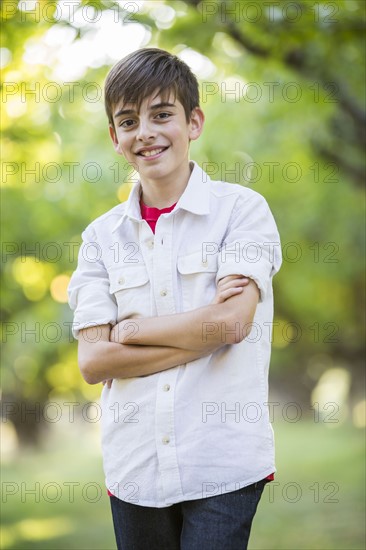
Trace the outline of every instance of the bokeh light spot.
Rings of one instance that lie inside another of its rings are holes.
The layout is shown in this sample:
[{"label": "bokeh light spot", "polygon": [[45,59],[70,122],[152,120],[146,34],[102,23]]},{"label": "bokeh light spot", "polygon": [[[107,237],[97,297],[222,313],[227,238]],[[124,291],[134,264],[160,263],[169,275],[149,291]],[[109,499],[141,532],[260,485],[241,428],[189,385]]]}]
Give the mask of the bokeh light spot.
[{"label": "bokeh light spot", "polygon": [[68,299],[67,290],[70,279],[68,275],[63,274],[57,276],[52,280],[50,288],[51,295],[53,299],[57,302],[62,303],[67,303]]}]

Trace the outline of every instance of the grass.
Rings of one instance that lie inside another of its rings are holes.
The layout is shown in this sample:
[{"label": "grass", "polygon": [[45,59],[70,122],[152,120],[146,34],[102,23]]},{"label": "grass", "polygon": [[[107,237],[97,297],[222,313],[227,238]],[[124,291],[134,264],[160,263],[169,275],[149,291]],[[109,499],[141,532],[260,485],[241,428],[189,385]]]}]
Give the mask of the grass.
[{"label": "grass", "polygon": [[[254,521],[249,550],[356,550],[365,548],[363,433],[349,424],[331,428],[324,424],[301,420],[295,423],[275,423],[277,458],[277,470],[275,482],[266,486]],[[70,432],[70,426],[56,426],[43,449],[36,451],[18,451],[16,458],[2,467],[2,533],[1,548],[12,550],[116,550],[108,498],[105,492],[99,438],[96,431],[85,432],[85,423]]]},{"label": "grass", "polygon": [[253,527],[249,549],[254,550],[326,550],[353,550],[365,548],[365,499],[364,444],[363,433],[350,425],[329,428],[326,424],[308,421],[282,424],[275,426],[277,457],[277,472],[275,481],[279,485],[267,486],[263,495]]}]

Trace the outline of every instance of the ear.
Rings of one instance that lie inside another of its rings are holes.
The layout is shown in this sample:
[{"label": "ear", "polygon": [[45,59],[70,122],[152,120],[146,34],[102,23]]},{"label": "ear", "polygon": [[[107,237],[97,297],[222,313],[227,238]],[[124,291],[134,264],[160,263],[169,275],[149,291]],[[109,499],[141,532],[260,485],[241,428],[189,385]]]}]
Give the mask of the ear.
[{"label": "ear", "polygon": [[190,129],[189,130],[189,140],[196,140],[201,134],[203,130],[204,121],[205,119],[203,111],[198,107],[196,107],[191,114],[189,125]]},{"label": "ear", "polygon": [[109,133],[113,143],[114,148],[117,153],[120,153],[119,148],[119,144],[118,140],[116,136],[116,132],[114,126],[111,124],[109,124]]}]

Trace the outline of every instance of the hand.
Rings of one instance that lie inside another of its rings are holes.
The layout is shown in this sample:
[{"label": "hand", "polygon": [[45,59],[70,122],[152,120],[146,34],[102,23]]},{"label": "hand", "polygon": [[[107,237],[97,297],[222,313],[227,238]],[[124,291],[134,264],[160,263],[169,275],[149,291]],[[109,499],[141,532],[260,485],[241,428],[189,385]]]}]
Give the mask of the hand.
[{"label": "hand", "polygon": [[139,317],[133,315],[131,318],[125,319],[121,321],[112,328],[110,335],[110,341],[116,343],[125,344],[129,343],[132,344],[134,343],[133,338],[139,331],[138,324],[132,320]]},{"label": "hand", "polygon": [[103,385],[107,385],[107,388],[110,389],[112,385],[113,379],[106,379],[108,380],[103,380]]},{"label": "hand", "polygon": [[250,279],[241,275],[229,275],[219,280],[217,287],[217,291],[214,299],[212,304],[217,304],[225,302],[229,298],[242,292],[245,286],[249,283]]}]

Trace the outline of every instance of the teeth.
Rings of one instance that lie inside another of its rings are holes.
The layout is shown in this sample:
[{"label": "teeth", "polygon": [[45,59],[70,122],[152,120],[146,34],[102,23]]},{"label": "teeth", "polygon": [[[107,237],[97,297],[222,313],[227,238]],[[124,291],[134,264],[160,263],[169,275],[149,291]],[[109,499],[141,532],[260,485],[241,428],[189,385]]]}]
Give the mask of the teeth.
[{"label": "teeth", "polygon": [[149,157],[157,154],[163,151],[163,148],[159,149],[158,149],[147,151],[142,151],[140,154],[143,156]]}]

